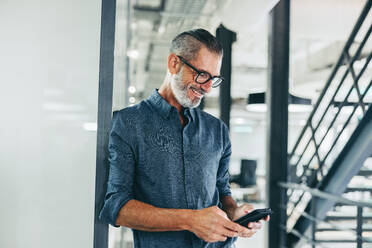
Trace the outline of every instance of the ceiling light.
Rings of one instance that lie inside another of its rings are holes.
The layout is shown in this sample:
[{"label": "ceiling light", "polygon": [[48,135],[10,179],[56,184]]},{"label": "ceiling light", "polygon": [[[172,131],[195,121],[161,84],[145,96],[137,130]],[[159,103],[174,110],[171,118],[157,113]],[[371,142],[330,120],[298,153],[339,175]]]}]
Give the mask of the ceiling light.
[{"label": "ceiling light", "polygon": [[[293,113],[306,112],[310,112],[312,109],[311,103],[311,99],[303,98],[295,96],[289,93],[288,98],[288,111]],[[248,95],[248,99],[246,108],[248,111],[259,112],[266,112],[267,110],[266,99],[265,100],[266,95],[265,91],[260,93],[253,93]]]},{"label": "ceiling light", "polygon": [[135,86],[130,86],[128,89],[129,93],[133,94],[137,91],[136,90]]},{"label": "ceiling light", "polygon": [[133,59],[137,59],[139,55],[139,52],[136,50],[130,50],[127,52],[127,56]]},{"label": "ceiling light", "polygon": [[253,131],[252,128],[252,127],[245,125],[240,125],[238,126],[232,126],[232,132],[237,133],[251,133]]},{"label": "ceiling light", "polygon": [[310,112],[312,110],[312,106],[311,105],[297,104],[289,104],[288,107],[288,111],[292,113],[297,113]]},{"label": "ceiling light", "polygon": [[97,131],[97,123],[95,122],[87,122],[83,124],[83,128],[87,131]]},{"label": "ceiling light", "polygon": [[164,34],[166,30],[164,26],[161,26],[158,30],[159,35],[160,34]]},{"label": "ceiling light", "polygon": [[85,107],[83,105],[75,104],[69,104],[62,102],[44,102],[43,105],[43,110],[48,111],[53,111],[64,112],[62,111],[69,112],[78,112],[85,111]]},{"label": "ceiling light", "polygon": [[136,30],[137,28],[137,24],[138,23],[135,22],[131,23],[131,26],[132,30]]},{"label": "ceiling light", "polygon": [[231,121],[232,124],[241,125],[245,124],[245,119],[240,117],[235,117],[237,118],[232,118]]},{"label": "ceiling light", "polygon": [[248,95],[248,105],[247,103],[246,108],[248,111],[257,112],[265,112],[267,111],[267,107],[265,103],[265,94],[264,92],[262,93],[252,93]]},{"label": "ceiling light", "polygon": [[267,111],[267,107],[266,104],[262,103],[264,104],[250,104],[246,105],[246,109],[249,111],[256,112],[265,112]]},{"label": "ceiling light", "polygon": [[134,97],[130,97],[129,100],[129,102],[133,104],[134,102],[135,104],[136,98]]}]

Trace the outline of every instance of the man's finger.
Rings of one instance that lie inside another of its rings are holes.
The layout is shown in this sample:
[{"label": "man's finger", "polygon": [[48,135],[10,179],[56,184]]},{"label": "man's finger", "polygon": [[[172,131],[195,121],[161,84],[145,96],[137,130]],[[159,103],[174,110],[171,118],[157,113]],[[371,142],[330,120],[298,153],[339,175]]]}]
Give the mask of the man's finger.
[{"label": "man's finger", "polygon": [[245,237],[245,238],[253,236],[256,232],[254,231],[252,231],[248,233],[244,233],[239,236],[241,237]]},{"label": "man's finger", "polygon": [[226,236],[219,234],[214,234],[213,238],[215,241],[213,242],[220,241],[224,241],[228,238]]},{"label": "man's finger", "polygon": [[232,231],[226,228],[223,228],[222,232],[220,234],[224,235],[222,236],[231,237],[236,237],[238,236],[238,232]]},{"label": "man's finger", "polygon": [[243,207],[246,212],[251,212],[254,208],[252,205],[248,204],[244,204]]},{"label": "man's finger", "polygon": [[236,223],[229,220],[225,220],[224,218],[223,224],[222,222],[223,226],[232,231],[239,232],[241,232],[243,227],[240,225]]},{"label": "man's finger", "polygon": [[250,237],[254,234],[255,234],[257,230],[253,229],[244,228],[242,232],[240,233],[239,234],[240,237]]},{"label": "man's finger", "polygon": [[262,226],[261,222],[251,222],[248,224],[248,228],[253,229],[260,229]]}]

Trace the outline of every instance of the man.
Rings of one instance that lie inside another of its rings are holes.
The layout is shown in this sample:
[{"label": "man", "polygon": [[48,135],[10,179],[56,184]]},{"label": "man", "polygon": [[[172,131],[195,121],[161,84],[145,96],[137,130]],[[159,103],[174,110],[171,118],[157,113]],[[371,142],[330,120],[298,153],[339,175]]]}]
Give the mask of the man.
[{"label": "man", "polygon": [[100,214],[101,219],[115,226],[125,226],[133,229],[135,247],[230,247],[237,237],[250,237],[261,227],[261,223],[249,223],[248,227],[240,226],[232,221],[251,211],[252,207],[247,204],[238,207],[232,198],[229,185],[228,165],[231,153],[231,146],[227,127],[218,119],[197,108],[203,96],[211,91],[212,86],[217,87],[223,80],[219,75],[222,58],[222,47],[213,35],[202,28],[181,33],[173,40],[168,58],[168,68],[166,77],[159,90],[155,90],[149,98],[134,106],[121,110],[114,115],[109,143],[110,161],[110,171],[105,202]]}]

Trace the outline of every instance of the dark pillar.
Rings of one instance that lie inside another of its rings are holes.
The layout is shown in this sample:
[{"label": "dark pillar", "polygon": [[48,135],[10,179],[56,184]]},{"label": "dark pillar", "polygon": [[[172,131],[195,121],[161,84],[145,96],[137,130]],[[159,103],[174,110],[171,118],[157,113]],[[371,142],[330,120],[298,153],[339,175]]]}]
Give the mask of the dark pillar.
[{"label": "dark pillar", "polygon": [[96,162],[95,206],[94,227],[94,248],[108,248],[108,224],[102,223],[98,218],[100,210],[102,207],[104,198],[106,191],[106,185],[108,173],[108,151],[107,151],[110,127],[111,127],[112,109],[113,80],[114,60],[115,23],[116,7],[116,0],[102,0],[101,27],[100,65],[99,72],[98,112],[97,121],[97,139]]},{"label": "dark pillar", "polygon": [[225,79],[224,83],[220,85],[220,119],[229,127],[230,117],[231,101],[232,103],[231,96],[231,63],[232,43],[236,41],[236,33],[232,31],[227,29],[221,24],[216,31],[216,38],[219,40],[223,47],[223,53],[224,51],[221,69],[221,76]]},{"label": "dark pillar", "polygon": [[285,191],[279,188],[278,182],[287,182],[287,147],[288,125],[288,84],[289,62],[289,36],[290,0],[280,0],[273,8],[270,12],[269,19],[269,47],[268,70],[268,81],[266,99],[268,108],[267,115],[267,153],[266,157],[267,171],[267,194],[268,204],[272,209],[274,213],[269,222],[269,229],[267,243],[267,248],[274,248],[285,247],[286,243],[286,231],[278,227],[281,225],[286,225],[286,213],[285,209],[281,209],[280,206],[286,206],[287,200]]}]

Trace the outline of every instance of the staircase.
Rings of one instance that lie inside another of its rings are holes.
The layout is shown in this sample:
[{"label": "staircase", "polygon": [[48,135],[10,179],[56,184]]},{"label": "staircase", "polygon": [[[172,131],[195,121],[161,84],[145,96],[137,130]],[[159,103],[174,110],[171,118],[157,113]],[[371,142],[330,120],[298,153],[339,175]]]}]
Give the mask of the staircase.
[{"label": "staircase", "polygon": [[[314,232],[312,235],[314,243],[331,246],[341,246],[350,247],[351,244],[357,244],[360,248],[364,244],[368,247],[372,247],[372,209],[367,209],[363,211],[363,208],[344,203],[336,203],[321,222],[314,222],[312,228]],[[372,204],[372,175],[371,171],[372,167],[372,158],[368,158],[359,173],[352,178],[342,196],[346,198],[351,198],[358,201],[370,201]]]},{"label": "staircase", "polygon": [[[371,8],[372,0],[367,0],[365,5],[346,43],[338,60],[335,64],[322,92],[303,129],[289,155],[289,162],[291,174],[291,181],[297,184],[279,184],[287,191],[288,199],[287,206],[281,206],[287,210],[287,222],[282,225],[288,233],[287,242],[287,247],[302,247],[305,242],[314,247],[330,247],[323,244],[328,243],[355,243],[358,248],[365,244],[372,242],[368,237],[364,238],[362,233],[371,230],[372,218],[372,204],[371,200],[372,184],[362,184],[354,183],[362,180],[371,181],[372,167],[368,164],[372,153],[372,110],[371,106],[372,96],[372,80],[366,71],[372,57],[372,51],[364,45],[371,41],[372,23],[369,23],[367,16],[372,14]],[[340,235],[329,236],[329,233],[346,232],[356,232],[355,238],[345,235],[345,239],[337,239]],[[349,201],[341,196],[359,195],[364,197],[353,201]],[[356,61],[363,66],[357,69],[353,66]],[[357,44],[356,49],[350,49]]]}]

